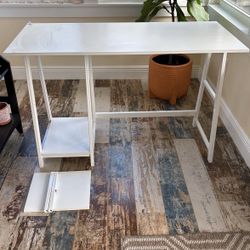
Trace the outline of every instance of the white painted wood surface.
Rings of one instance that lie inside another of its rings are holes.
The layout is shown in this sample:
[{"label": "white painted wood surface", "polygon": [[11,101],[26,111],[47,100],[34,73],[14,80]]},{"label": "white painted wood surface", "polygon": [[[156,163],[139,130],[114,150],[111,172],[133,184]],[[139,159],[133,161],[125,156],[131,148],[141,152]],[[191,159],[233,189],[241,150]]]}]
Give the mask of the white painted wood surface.
[{"label": "white painted wood surface", "polygon": [[[74,210],[85,209],[89,209],[90,197],[90,191],[91,171],[70,171],[66,172],[56,172],[57,178],[56,185],[53,196],[53,200],[51,206],[52,211]],[[35,173],[32,180],[28,196],[25,205],[24,212],[44,212],[46,197],[48,192],[49,184],[50,173]]]},{"label": "white painted wood surface", "polygon": [[198,147],[193,139],[177,139],[174,141],[178,156],[188,190],[190,196],[198,226],[201,232],[224,232],[228,230],[224,222],[221,210],[218,202],[214,194],[212,184],[201,156]]},{"label": "white painted wood surface", "polygon": [[4,52],[7,54],[32,55],[119,55],[173,53],[220,53],[225,52],[232,53],[249,52],[249,49],[217,22],[193,22],[165,23],[156,22],[148,23],[134,23],[129,23],[34,23],[28,23]]},{"label": "white painted wood surface", "polygon": [[88,128],[88,120],[86,117],[80,118],[82,117],[75,117],[71,118],[65,117],[59,118],[52,118],[51,122],[48,127],[45,135],[43,140],[42,151],[42,157],[64,157],[85,156],[89,156],[89,151]]}]

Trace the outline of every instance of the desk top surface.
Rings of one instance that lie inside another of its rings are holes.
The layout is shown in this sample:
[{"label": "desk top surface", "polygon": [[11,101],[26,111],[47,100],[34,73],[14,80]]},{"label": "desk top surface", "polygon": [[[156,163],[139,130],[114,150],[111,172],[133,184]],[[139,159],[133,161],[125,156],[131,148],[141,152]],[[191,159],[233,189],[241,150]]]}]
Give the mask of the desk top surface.
[{"label": "desk top surface", "polygon": [[26,55],[126,55],[140,55],[170,53],[221,53],[225,52],[232,53],[240,53],[249,52],[249,49],[217,22],[181,22],[171,23],[165,22],[135,23],[129,23],[28,23],[21,31],[4,52],[5,54]]}]

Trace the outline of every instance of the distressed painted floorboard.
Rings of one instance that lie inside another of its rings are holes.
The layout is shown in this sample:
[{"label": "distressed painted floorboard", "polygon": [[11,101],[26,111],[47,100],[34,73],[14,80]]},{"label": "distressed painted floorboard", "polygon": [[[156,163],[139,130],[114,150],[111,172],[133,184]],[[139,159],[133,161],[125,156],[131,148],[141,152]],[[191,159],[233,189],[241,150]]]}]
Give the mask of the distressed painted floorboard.
[{"label": "distressed painted floorboard", "polygon": [[0,154],[0,190],[4,182],[6,176],[8,172],[16,158],[23,140],[23,135],[21,135],[15,130],[10,137],[7,142],[4,148]]},{"label": "distressed painted floorboard", "polygon": [[191,200],[200,232],[224,232],[228,230],[224,222],[221,210],[218,202],[215,196],[213,189],[212,184],[210,180],[205,166],[199,152],[197,145],[193,139],[176,139],[174,142],[177,152],[180,163]]},{"label": "distressed painted floorboard", "polygon": [[77,216],[77,211],[64,211],[60,212],[56,212],[51,214],[48,218],[47,224],[44,235],[44,239],[42,245],[43,249],[56,249],[65,250],[72,249],[75,233],[75,227]]},{"label": "distressed painted floorboard", "polygon": [[[109,194],[107,204],[107,218],[108,224],[107,228],[108,232],[107,249],[119,249],[121,243],[120,239],[126,235],[135,235],[137,232],[136,215],[135,198],[133,180],[133,169],[131,144],[130,123],[129,119],[110,119],[109,157],[109,165],[107,169],[108,193]],[[127,85],[122,81],[112,81],[111,86],[111,111],[124,109],[124,105],[128,108],[128,100]]]},{"label": "distressed painted floorboard", "polygon": [[42,244],[44,239],[47,220],[47,216],[20,216],[17,222],[17,225],[14,232],[13,233],[12,237],[13,236],[10,246],[9,244],[9,249],[31,250],[34,249],[40,250],[43,249]]},{"label": "distressed painted floorboard", "polygon": [[[195,217],[190,198],[181,168],[174,145],[172,133],[168,126],[169,118],[154,118],[149,120],[153,145],[157,159],[157,168],[159,173],[160,179],[161,190],[163,197],[165,212],[168,223],[170,233],[192,233],[198,231],[198,226]],[[164,102],[159,105],[151,99],[145,98],[146,102],[145,106],[152,110],[165,108],[166,103]]]},{"label": "distressed painted floorboard", "polygon": [[137,222],[138,234],[143,235],[156,234],[167,234],[169,231],[166,218],[160,183],[160,179],[159,174],[157,168],[157,162],[156,155],[153,148],[151,139],[149,131],[148,123],[144,122],[133,122],[132,125],[132,148],[133,170],[133,176],[135,192],[135,198],[137,214]]},{"label": "distressed painted floorboard", "polygon": [[159,173],[160,177],[161,187],[165,209],[166,217],[169,224],[170,233],[194,233],[198,231],[198,227],[196,219],[194,213],[191,201],[184,178],[179,161],[178,160],[177,154],[174,148],[173,142],[164,142],[161,148],[157,149],[158,165]]},{"label": "distressed painted floorboard", "polygon": [[36,158],[32,157],[17,157],[7,175],[1,189],[0,196],[0,249],[8,249],[9,245],[12,245],[12,239],[15,238],[15,231],[16,225],[18,221],[19,215],[23,210],[23,209],[28,192],[30,183],[35,169],[38,163]]},{"label": "distressed painted floorboard", "polygon": [[[192,127],[191,118],[160,118],[106,119],[97,121],[97,135],[95,149],[96,166],[92,169],[90,210],[57,212],[44,216],[24,213],[23,209],[33,173],[39,171],[73,171],[91,169],[89,158],[50,159],[42,170],[38,168],[26,81],[17,81],[16,86],[24,129],[24,140],[13,134],[0,157],[1,186],[0,191],[0,249],[35,249],[71,249],[76,250],[87,249],[108,250],[119,249],[121,240],[125,235],[156,234],[182,234],[188,232],[225,230],[234,231],[250,231],[250,172],[221,122],[218,127],[214,160],[211,164],[207,162],[207,151],[196,128]],[[193,108],[199,87],[197,81],[193,80],[186,97],[179,99],[176,106],[171,106],[165,101],[148,98],[146,81],[134,80],[95,80],[95,86],[97,111],[156,110]],[[83,80],[50,80],[46,82],[53,116],[79,116],[86,115],[86,111]],[[41,95],[41,86],[37,80],[34,85],[41,124],[41,130],[43,135],[47,122],[44,101]],[[199,118],[204,126],[206,133],[210,130],[212,107],[206,94],[202,104],[202,111]],[[196,143],[197,147],[189,157],[186,153],[190,149],[189,142]],[[0,81],[0,92],[3,92],[2,85]],[[218,213],[218,205],[221,217]]]},{"label": "distressed painted floorboard", "polygon": [[95,161],[96,163],[92,173],[92,185],[91,194],[90,209],[83,211],[79,211],[75,228],[75,235],[73,247],[74,250],[89,249],[97,250],[106,249],[107,238],[109,235],[107,231],[107,202],[108,198],[107,185],[107,172],[109,161],[108,144],[96,144],[96,154]]},{"label": "distressed painted floorboard", "polygon": [[[159,174],[157,167],[157,158],[153,146],[148,120],[147,118],[133,118],[131,121],[131,139],[133,174],[136,208],[137,232],[139,235],[158,234],[167,234],[169,231],[165,214],[164,204],[162,197]],[[128,85],[128,100],[129,110],[144,110],[145,104],[144,92],[140,81],[136,81]]]}]

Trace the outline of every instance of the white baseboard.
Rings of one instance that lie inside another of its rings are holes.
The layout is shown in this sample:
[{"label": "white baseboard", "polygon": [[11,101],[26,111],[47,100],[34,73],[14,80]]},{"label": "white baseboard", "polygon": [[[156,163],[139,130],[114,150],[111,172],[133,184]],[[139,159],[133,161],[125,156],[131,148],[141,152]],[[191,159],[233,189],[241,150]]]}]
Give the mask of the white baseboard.
[{"label": "white baseboard", "polygon": [[[250,140],[249,138],[238,122],[226,103],[222,97],[220,109],[220,117],[224,125],[229,133],[240,153],[249,168],[250,168]],[[214,90],[215,83],[214,85],[210,78],[207,79],[209,83],[213,88]]]},{"label": "white baseboard", "polygon": [[240,125],[225,102],[223,99],[221,102],[221,108],[220,117],[222,121],[233,140],[249,168],[250,168],[250,140],[249,138]]},{"label": "white baseboard", "polygon": [[[94,66],[94,73],[95,79],[147,79],[148,69],[148,65],[132,65],[116,66],[110,65],[112,66]],[[46,79],[84,79],[85,77],[84,68],[77,66],[71,66],[67,67],[63,66],[50,66],[48,67],[44,67],[44,73]],[[26,79],[25,68],[20,66],[13,66],[12,68],[13,76],[15,80],[22,80]],[[194,78],[199,78],[200,72],[200,67],[197,65],[193,65],[192,76]],[[38,72],[36,67],[33,67],[32,70],[34,79],[38,79]]]}]

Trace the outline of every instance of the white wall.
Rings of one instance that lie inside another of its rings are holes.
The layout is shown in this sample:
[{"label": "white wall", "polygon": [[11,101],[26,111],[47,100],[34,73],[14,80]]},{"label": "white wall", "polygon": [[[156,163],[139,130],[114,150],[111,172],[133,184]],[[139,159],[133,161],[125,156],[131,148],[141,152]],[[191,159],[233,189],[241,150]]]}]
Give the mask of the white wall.
[{"label": "white wall", "polygon": [[[225,79],[223,90],[223,98],[226,103],[234,116],[239,123],[241,127],[250,139],[250,114],[249,110],[250,106],[250,54],[232,54],[227,56],[228,58]],[[209,77],[212,82],[216,83],[218,72],[219,67],[221,60],[221,55],[216,55],[218,56],[213,56],[209,72]]]}]

